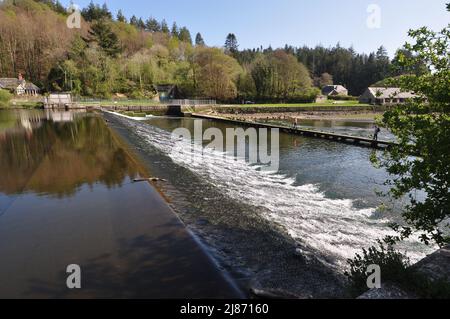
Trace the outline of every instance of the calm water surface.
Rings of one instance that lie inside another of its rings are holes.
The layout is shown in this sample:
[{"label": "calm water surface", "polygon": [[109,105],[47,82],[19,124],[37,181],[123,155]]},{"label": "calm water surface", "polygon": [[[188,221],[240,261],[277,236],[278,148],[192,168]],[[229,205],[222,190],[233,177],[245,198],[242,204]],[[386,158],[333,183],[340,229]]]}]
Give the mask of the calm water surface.
[{"label": "calm water surface", "polygon": [[[79,298],[196,298],[209,296],[224,297],[237,297],[216,268],[191,237],[154,188],[147,183],[133,183],[133,178],[150,175],[130,154],[128,149],[106,125],[101,115],[82,112],[0,111],[0,298]],[[73,291],[66,287],[66,267],[71,264],[81,265],[82,273],[82,289]]]}]

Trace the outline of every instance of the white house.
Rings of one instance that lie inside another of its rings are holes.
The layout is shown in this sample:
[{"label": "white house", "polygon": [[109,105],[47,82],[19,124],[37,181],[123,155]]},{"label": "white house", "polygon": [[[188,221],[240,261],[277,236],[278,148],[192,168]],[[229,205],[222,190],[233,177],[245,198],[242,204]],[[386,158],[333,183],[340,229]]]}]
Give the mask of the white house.
[{"label": "white house", "polygon": [[409,99],[410,99],[418,96],[412,92],[403,92],[400,88],[370,87],[359,97],[360,103],[371,104],[383,105],[392,104],[398,104],[405,103]]}]

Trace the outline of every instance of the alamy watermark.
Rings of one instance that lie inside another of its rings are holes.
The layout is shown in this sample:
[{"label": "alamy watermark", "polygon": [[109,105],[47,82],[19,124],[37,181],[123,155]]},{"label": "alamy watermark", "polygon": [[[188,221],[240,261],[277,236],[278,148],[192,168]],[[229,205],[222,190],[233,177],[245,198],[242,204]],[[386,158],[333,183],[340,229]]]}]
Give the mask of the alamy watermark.
[{"label": "alamy watermark", "polygon": [[67,288],[72,289],[81,289],[81,268],[79,265],[75,264],[70,264],[72,265],[67,266],[66,271],[69,275],[67,278],[66,282]]},{"label": "alamy watermark", "polygon": [[69,29],[81,29],[81,14],[80,7],[77,5],[72,3],[67,10],[69,14],[70,13],[66,21],[66,24]]},{"label": "alamy watermark", "polygon": [[381,27],[381,7],[377,4],[370,4],[367,8],[367,12],[369,15],[366,20],[366,24],[369,29],[380,29]]},{"label": "alamy watermark", "polygon": [[[208,128],[203,132],[203,120],[196,120],[194,123],[194,136],[188,128],[177,128],[172,133],[172,139],[175,143],[172,149],[172,154],[177,153],[181,153],[190,157],[190,161],[196,163],[200,163],[206,159],[205,150],[209,149],[223,154],[223,157],[235,155],[236,160],[239,159],[244,160],[249,164],[261,165],[261,170],[275,172],[279,170],[279,164],[280,160],[279,151],[279,129],[274,128],[270,130],[270,137],[268,128],[261,128],[258,130],[255,128],[242,129],[244,128],[227,128],[224,135],[222,130],[218,128]],[[221,159],[221,157],[209,157],[208,161],[216,161]],[[185,142],[191,141],[189,147]],[[209,144],[204,146],[205,142]]]},{"label": "alamy watermark", "polygon": [[369,265],[368,269],[367,267],[366,275],[368,275],[367,282],[367,287],[370,289],[381,289],[381,267],[378,265],[372,264],[374,265]]}]

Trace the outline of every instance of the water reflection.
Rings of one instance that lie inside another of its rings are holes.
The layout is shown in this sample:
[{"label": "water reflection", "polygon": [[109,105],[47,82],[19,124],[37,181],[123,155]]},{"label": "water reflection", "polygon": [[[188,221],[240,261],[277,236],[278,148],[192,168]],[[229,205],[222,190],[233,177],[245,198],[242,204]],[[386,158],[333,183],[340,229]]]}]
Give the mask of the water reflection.
[{"label": "water reflection", "polygon": [[109,187],[120,186],[127,177],[131,179],[138,175],[138,166],[131,161],[124,148],[120,146],[101,118],[95,115],[84,112],[21,111],[1,111],[0,116],[0,167],[2,174],[0,181],[0,192],[10,195],[19,194],[26,192],[59,196],[72,196],[84,184],[91,186],[96,183],[101,183]]}]

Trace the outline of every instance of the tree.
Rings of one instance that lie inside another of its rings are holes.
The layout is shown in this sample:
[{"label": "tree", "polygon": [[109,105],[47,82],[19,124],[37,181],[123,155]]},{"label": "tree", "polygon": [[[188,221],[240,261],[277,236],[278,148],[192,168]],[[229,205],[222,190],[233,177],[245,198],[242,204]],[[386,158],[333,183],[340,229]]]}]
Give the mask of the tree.
[{"label": "tree", "polygon": [[237,92],[236,82],[238,75],[243,71],[235,59],[225,54],[222,50],[215,48],[198,47],[196,56],[195,57],[195,63],[199,66],[198,75],[198,87],[199,93],[206,97],[208,97],[223,101],[236,98]]},{"label": "tree", "polygon": [[161,23],[161,32],[168,34],[170,33],[170,31],[167,23],[165,19],[163,19]]},{"label": "tree", "polygon": [[179,32],[179,37],[180,41],[188,43],[192,45],[192,39],[190,31],[185,27],[182,27]]},{"label": "tree", "polygon": [[130,20],[130,25],[131,25],[137,28],[139,27],[139,22],[138,18],[134,15],[133,15]]},{"label": "tree", "polygon": [[450,47],[450,25],[438,33],[424,28],[409,31],[409,36],[415,39],[415,44],[406,44],[404,49],[412,54],[408,56],[399,51],[398,60],[399,65],[407,69],[412,68],[420,64],[424,64],[429,72],[419,75],[406,75],[393,79],[392,83],[403,90],[415,92],[417,97],[412,99],[405,105],[393,107],[384,114],[381,124],[394,133],[398,139],[398,144],[389,149],[383,156],[373,157],[373,162],[387,170],[391,177],[386,183],[392,187],[388,195],[398,199],[406,196],[409,200],[402,213],[406,226],[393,225],[394,230],[399,231],[399,236],[387,238],[393,242],[407,238],[418,232],[421,240],[427,244],[434,242],[442,246],[450,242],[448,218],[450,217],[450,177],[449,173],[450,161],[450,61],[449,57]]},{"label": "tree", "polygon": [[117,21],[124,23],[127,23],[127,20],[122,11],[123,10],[119,10],[117,14]]},{"label": "tree", "polygon": [[93,1],[91,1],[87,8],[83,9],[82,11],[82,15],[86,21],[91,21],[103,19],[103,18],[110,19],[112,18],[112,15],[107,6],[105,2],[101,8],[98,4],[96,4],[95,5]]},{"label": "tree", "polygon": [[142,18],[139,18],[137,26],[139,29],[143,30],[147,27],[146,26]]},{"label": "tree", "polygon": [[303,64],[299,63],[297,59],[292,55],[288,54],[282,50],[277,50],[264,54],[260,54],[251,67],[251,72],[255,85],[258,99],[265,99],[274,100],[272,99],[284,100],[301,96],[309,93],[312,85],[312,81],[310,77],[309,72]]},{"label": "tree", "polygon": [[326,72],[322,74],[318,80],[318,82],[317,84],[320,89],[324,88],[325,86],[332,85],[334,84],[333,80],[333,76]]},{"label": "tree", "polygon": [[86,42],[96,42],[103,51],[108,55],[112,57],[116,57],[121,51],[121,50],[117,36],[112,30],[110,24],[102,19],[97,21],[91,26],[91,30],[89,30],[89,36],[86,40]]},{"label": "tree", "polygon": [[107,6],[106,2],[102,5],[101,14],[101,18],[105,18],[112,19],[112,14],[109,10],[109,8]]},{"label": "tree", "polygon": [[195,40],[195,45],[198,46],[205,46],[205,42],[201,34],[197,32]]},{"label": "tree", "polygon": [[227,36],[225,44],[225,50],[227,54],[229,54],[233,55],[238,52],[238,42],[236,37],[235,34],[231,33]]},{"label": "tree", "polygon": [[172,36],[178,38],[179,38],[179,30],[176,22],[174,22],[172,26],[171,33]]},{"label": "tree", "polygon": [[151,18],[147,20],[146,25],[146,29],[151,32],[157,32],[161,31],[161,30],[160,26],[158,22],[155,18]]}]

